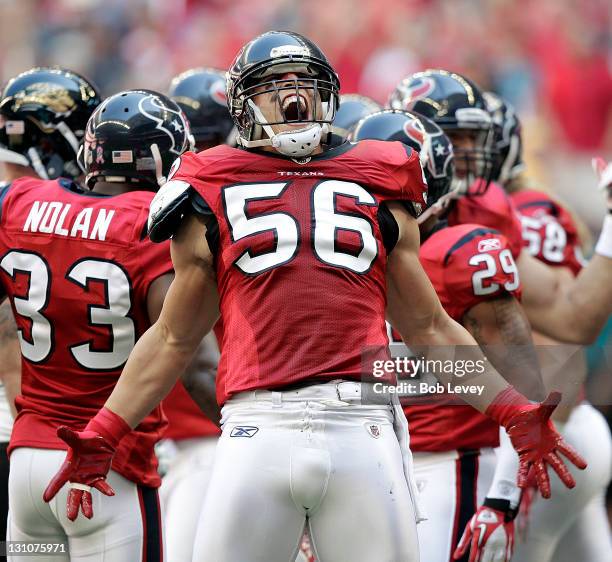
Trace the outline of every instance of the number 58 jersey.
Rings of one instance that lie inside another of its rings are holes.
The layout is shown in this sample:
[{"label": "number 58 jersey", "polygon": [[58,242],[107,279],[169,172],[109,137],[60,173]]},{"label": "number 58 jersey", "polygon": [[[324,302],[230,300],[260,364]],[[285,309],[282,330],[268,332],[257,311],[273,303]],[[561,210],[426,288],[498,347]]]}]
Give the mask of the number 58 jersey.
[{"label": "number 58 jersey", "polygon": [[[22,356],[22,377],[21,394],[17,399],[18,414],[10,443],[10,450],[20,446],[40,448],[65,449],[67,445],[55,435],[60,424],[81,430],[103,405],[113,389],[135,342],[150,325],[146,304],[148,289],[155,278],[172,271],[168,244],[157,245],[145,238],[148,207],[154,193],[137,191],[114,196],[102,196],[91,192],[83,193],[67,180],[47,181],[30,178],[21,178],[0,191],[0,299],[5,293],[10,298],[17,324]],[[159,485],[153,447],[166,423],[158,407],[119,445],[112,467],[127,478],[142,485]]]},{"label": "number 58 jersey", "polygon": [[224,327],[217,381],[218,402],[222,404],[230,395],[251,389],[280,387],[311,379],[314,383],[336,378],[359,378],[362,373],[361,356],[367,345],[385,350],[388,343],[384,321],[386,300],[385,268],[387,256],[379,217],[383,201],[402,201],[415,216],[425,207],[426,185],[417,153],[398,142],[366,141],[354,144],[346,143],[317,156],[297,161],[271,154],[221,146],[200,153],[183,155],[166,189],[191,186],[201,196],[218,225],[218,246],[215,257],[220,306]]}]

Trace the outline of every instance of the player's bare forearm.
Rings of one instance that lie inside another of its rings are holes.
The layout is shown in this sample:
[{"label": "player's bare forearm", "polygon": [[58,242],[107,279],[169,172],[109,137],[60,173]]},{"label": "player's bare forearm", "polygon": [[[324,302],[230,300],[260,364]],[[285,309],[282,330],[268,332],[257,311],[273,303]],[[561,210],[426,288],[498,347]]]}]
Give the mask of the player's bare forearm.
[{"label": "player's bare forearm", "polygon": [[[463,395],[463,399],[477,409],[483,412],[493,400],[508,384],[485,358],[476,341],[466,329],[449,317],[443,308],[431,284],[418,259],[419,233],[417,223],[400,207],[391,204],[389,207],[396,219],[400,230],[400,237],[396,246],[389,257],[387,267],[387,315],[391,323],[398,331],[411,350],[419,355],[425,355],[429,358],[443,360],[454,359],[457,349],[471,361],[481,361],[485,368],[483,373],[470,376],[469,384],[483,386],[481,395],[475,393]],[[436,373],[444,383],[460,383],[460,379],[451,374]]]},{"label": "player's bare forearm", "polygon": [[7,398],[13,417],[16,417],[15,398],[20,393],[21,375],[21,356],[19,343],[17,333],[17,329],[9,301],[5,300],[0,306],[0,379],[5,387]]},{"label": "player's bare forearm", "polygon": [[543,264],[523,251],[517,262],[524,288],[523,297],[523,304],[528,318],[534,328],[548,336],[567,343],[588,344],[594,341],[612,312],[612,285],[609,281],[612,276],[612,259],[595,254],[587,266],[574,278],[566,271],[560,268],[554,268]]},{"label": "player's bare forearm", "polygon": [[192,398],[208,418],[218,425],[221,419],[220,410],[216,398],[216,377],[219,358],[219,351],[216,339],[213,333],[209,333],[202,341],[197,350],[194,357],[186,369],[182,379],[185,388]]},{"label": "player's bare forearm", "polygon": [[530,399],[540,401],[545,398],[545,391],[537,355],[534,345],[530,325],[521,306],[513,296],[505,295],[498,298],[479,303],[466,312],[463,318],[463,324],[473,336],[495,368],[502,374],[505,379]]},{"label": "player's bare forearm", "polygon": [[586,349],[581,345],[560,343],[537,332],[533,332],[534,343],[538,346],[538,353],[544,384],[547,391],[555,390],[562,393],[562,399],[552,416],[552,420],[566,422],[575,406],[580,402],[583,393],[583,385],[587,376]]},{"label": "player's bare forearm", "polygon": [[122,374],[113,392],[106,403],[106,407],[122,417],[131,427],[135,427],[166,395],[187,367],[202,339],[211,328],[218,317],[218,300],[213,260],[205,238],[205,227],[194,217],[187,219],[172,243],[172,257],[176,275],[169,289],[159,318],[136,344],[125,366]]}]

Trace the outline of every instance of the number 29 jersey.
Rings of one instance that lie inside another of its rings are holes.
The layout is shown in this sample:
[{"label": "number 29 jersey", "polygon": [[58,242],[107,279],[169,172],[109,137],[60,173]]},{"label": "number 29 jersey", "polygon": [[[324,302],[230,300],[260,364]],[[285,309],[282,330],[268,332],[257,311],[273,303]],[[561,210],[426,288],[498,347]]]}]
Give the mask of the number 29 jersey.
[{"label": "number 29 jersey", "polygon": [[386,302],[386,251],[378,218],[382,201],[402,201],[416,216],[425,206],[427,188],[417,153],[397,142],[365,141],[356,144],[346,143],[317,156],[298,161],[272,154],[220,146],[200,153],[183,155],[171,182],[185,181],[198,192],[217,221],[219,238],[215,258],[221,312],[224,327],[217,381],[217,398],[221,405],[233,394],[248,390],[281,387],[308,380],[314,383],[337,378],[359,378],[362,373],[361,356],[367,345],[385,350],[388,343],[384,321]]},{"label": "number 29 jersey", "polygon": [[[464,315],[473,307],[482,302],[509,294],[520,299],[521,289],[518,273],[507,238],[495,230],[480,225],[465,224],[440,229],[432,234],[421,246],[420,260],[438,295],[443,306],[450,316],[459,323],[463,323]],[[404,410],[410,426],[411,446],[413,451],[439,452],[460,449],[464,450],[499,446],[497,424],[470,406],[456,403],[456,397],[442,394],[423,397],[424,404],[406,405]]]},{"label": "number 29 jersey", "polygon": [[[18,411],[9,448],[21,447],[66,449],[66,444],[56,436],[57,427],[64,425],[81,430],[103,405],[115,386],[134,343],[149,326],[146,301],[149,286],[158,277],[172,270],[168,244],[155,245],[145,237],[148,208],[154,193],[137,191],[111,196],[80,192],[68,180],[48,181],[22,177],[0,192],[0,297],[8,294],[15,313],[22,355],[21,395],[16,400]],[[131,481],[152,487],[160,484],[153,447],[166,423],[160,408],[156,408],[137,428],[122,440],[113,459],[113,468]]]}]

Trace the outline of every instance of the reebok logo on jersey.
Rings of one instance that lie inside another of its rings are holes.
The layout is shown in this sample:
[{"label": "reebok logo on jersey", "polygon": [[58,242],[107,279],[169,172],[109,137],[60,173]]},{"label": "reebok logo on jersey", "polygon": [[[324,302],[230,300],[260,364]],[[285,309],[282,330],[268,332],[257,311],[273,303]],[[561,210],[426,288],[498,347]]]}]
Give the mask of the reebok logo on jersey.
[{"label": "reebok logo on jersey", "polygon": [[254,426],[235,426],[230,433],[230,437],[243,437],[250,438],[254,436],[258,432],[259,428]]},{"label": "reebok logo on jersey", "polygon": [[490,239],[482,240],[478,243],[478,252],[486,252],[501,249],[501,243],[499,239],[494,238]]}]

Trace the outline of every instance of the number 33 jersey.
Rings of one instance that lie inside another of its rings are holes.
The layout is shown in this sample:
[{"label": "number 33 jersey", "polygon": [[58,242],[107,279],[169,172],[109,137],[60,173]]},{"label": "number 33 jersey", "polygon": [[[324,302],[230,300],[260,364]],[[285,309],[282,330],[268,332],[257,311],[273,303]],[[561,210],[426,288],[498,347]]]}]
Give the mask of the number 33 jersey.
[{"label": "number 33 jersey", "polygon": [[[22,354],[22,377],[21,394],[17,399],[18,414],[10,443],[10,450],[22,446],[65,450],[66,446],[55,434],[60,424],[81,430],[103,405],[113,389],[135,342],[149,326],[146,302],[149,287],[156,278],[172,270],[168,244],[154,244],[144,236],[149,205],[154,193],[138,191],[112,196],[81,192],[68,180],[48,181],[22,177],[0,191],[0,295],[8,294],[15,313]],[[159,485],[153,446],[166,423],[158,407],[119,445],[112,467],[128,479],[143,485]]]},{"label": "number 33 jersey", "polygon": [[217,222],[219,238],[215,258],[221,312],[224,327],[217,383],[218,402],[222,404],[231,394],[252,389],[280,387],[307,380],[314,382],[337,378],[357,378],[362,374],[361,355],[367,345],[384,350],[388,342],[384,323],[386,299],[386,251],[379,219],[381,202],[402,201],[415,216],[425,207],[427,188],[417,153],[397,142],[365,141],[355,144],[346,143],[317,156],[297,161],[271,154],[221,146],[200,153],[183,155],[169,184],[185,181],[201,195]]}]

